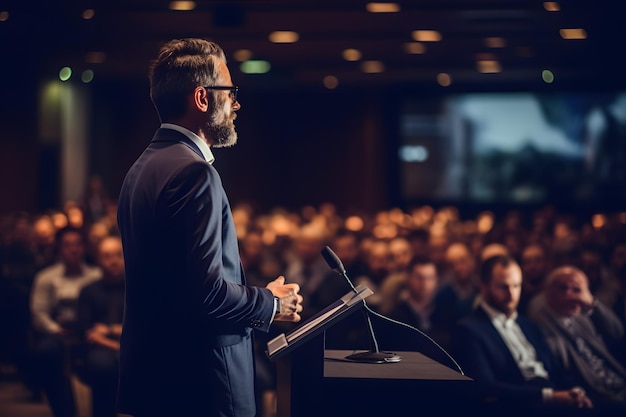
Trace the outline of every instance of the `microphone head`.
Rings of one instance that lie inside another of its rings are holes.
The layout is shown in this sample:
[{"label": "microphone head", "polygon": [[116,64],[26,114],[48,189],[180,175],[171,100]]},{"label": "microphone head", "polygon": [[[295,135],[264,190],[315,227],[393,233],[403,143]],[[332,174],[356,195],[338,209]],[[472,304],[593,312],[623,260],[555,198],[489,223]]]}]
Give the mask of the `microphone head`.
[{"label": "microphone head", "polygon": [[329,246],[324,247],[321,252],[321,253],[326,262],[331,269],[341,274],[345,274],[346,272],[345,268],[339,258],[332,250]]}]

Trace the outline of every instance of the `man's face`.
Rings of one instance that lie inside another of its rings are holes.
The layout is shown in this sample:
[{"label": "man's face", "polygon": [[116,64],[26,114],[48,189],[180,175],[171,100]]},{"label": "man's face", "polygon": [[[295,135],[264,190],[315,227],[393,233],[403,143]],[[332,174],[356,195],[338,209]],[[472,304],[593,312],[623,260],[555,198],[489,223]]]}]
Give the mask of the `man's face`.
[{"label": "man's face", "polygon": [[417,301],[426,301],[434,297],[438,282],[436,267],[432,262],[427,264],[421,264],[415,265],[408,275],[408,287],[412,298]]},{"label": "man's face", "polygon": [[571,317],[580,314],[582,310],[581,301],[580,303],[582,293],[588,290],[588,283],[585,277],[578,273],[573,272],[558,276],[552,279],[548,285],[546,294],[548,303],[553,310],[558,314],[565,317]]},{"label": "man's face", "polygon": [[60,255],[63,262],[67,267],[76,267],[80,265],[84,259],[85,249],[83,240],[80,234],[73,232],[67,232],[62,237],[60,241]]},{"label": "man's face", "polygon": [[110,279],[122,279],[124,275],[124,261],[122,245],[121,241],[117,238],[104,238],[100,243],[99,247],[98,258],[99,264],[103,271],[105,276]]},{"label": "man's face", "polygon": [[[236,118],[236,112],[241,107],[237,100],[233,101],[230,96],[230,92],[226,90],[213,90],[215,99],[209,113],[209,119],[206,126],[207,136],[213,139],[212,147],[227,147],[235,145],[237,141],[237,134],[235,128],[234,121]],[[230,73],[225,62],[221,61],[219,65],[221,75],[217,81],[217,85],[228,86],[233,86]]]},{"label": "man's face", "polygon": [[482,295],[486,303],[493,308],[504,313],[510,317],[517,309],[521,293],[522,276],[520,267],[516,264],[510,264],[506,267],[500,264],[496,264],[493,268],[492,273],[492,278],[488,284],[481,283]]},{"label": "man's face", "polygon": [[532,246],[525,249],[522,254],[521,264],[524,274],[524,279],[529,279],[530,281],[534,281],[540,279],[546,271],[545,257],[543,252],[540,247]]}]

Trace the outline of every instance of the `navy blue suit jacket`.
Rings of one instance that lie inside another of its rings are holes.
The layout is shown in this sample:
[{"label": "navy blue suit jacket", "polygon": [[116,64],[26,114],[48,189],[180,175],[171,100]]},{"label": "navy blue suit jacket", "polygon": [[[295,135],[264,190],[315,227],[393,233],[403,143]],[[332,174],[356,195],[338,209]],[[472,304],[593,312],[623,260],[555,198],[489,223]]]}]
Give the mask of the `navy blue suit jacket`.
[{"label": "navy blue suit jacket", "polygon": [[571,388],[570,381],[550,351],[544,338],[536,324],[522,316],[518,316],[517,322],[527,339],[535,348],[538,360],[542,362],[549,375],[549,380],[543,381],[537,380],[532,383],[526,381],[504,341],[486,313],[481,307],[477,307],[470,316],[460,321],[453,331],[451,351],[467,375],[475,380],[478,396],[482,402],[503,402],[511,407],[523,405],[536,405],[542,402],[542,387],[549,387],[560,389],[566,389]]},{"label": "navy blue suit jacket", "polygon": [[126,175],[119,195],[118,220],[124,249],[126,272],[125,308],[121,341],[118,412],[141,416],[251,416],[255,415],[253,344],[250,333],[252,328],[268,331],[272,318],[274,305],[272,293],[264,288],[246,286],[239,255],[237,238],[228,200],[217,172],[203,157],[198,147],[184,135],[174,130],[160,128],[151,142]]}]

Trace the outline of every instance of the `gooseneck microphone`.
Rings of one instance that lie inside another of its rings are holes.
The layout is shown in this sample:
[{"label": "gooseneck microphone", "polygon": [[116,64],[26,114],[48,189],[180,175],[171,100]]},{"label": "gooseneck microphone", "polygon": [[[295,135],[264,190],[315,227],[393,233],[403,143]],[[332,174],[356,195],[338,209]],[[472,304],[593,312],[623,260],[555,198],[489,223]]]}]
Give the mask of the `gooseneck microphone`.
[{"label": "gooseneck microphone", "polygon": [[[347,356],[346,359],[359,362],[374,363],[387,363],[398,362],[402,359],[393,353],[389,352],[380,352],[378,344],[368,312],[372,312],[363,299],[364,310],[362,310],[368,326],[370,336],[371,346],[370,351],[357,353]],[[327,246],[320,252],[331,269],[344,277],[354,292],[358,292],[348,276],[345,268],[338,256]]]},{"label": "gooseneck microphone", "polygon": [[[465,375],[462,369],[455,359],[442,347],[429,336],[417,328],[405,323],[389,318],[374,311],[366,304],[365,300],[363,300],[364,312],[369,329],[371,340],[374,348],[368,352],[359,353],[347,356],[346,359],[359,362],[380,363],[397,362],[401,360],[399,356],[389,352],[380,352],[371,322],[369,313],[398,325],[404,326],[418,333],[427,339],[446,355],[446,356],[455,366],[461,375]],[[321,252],[323,257],[331,269],[344,277],[353,291],[358,292],[348,276],[347,272],[340,258],[334,253],[330,247],[326,246]]]}]

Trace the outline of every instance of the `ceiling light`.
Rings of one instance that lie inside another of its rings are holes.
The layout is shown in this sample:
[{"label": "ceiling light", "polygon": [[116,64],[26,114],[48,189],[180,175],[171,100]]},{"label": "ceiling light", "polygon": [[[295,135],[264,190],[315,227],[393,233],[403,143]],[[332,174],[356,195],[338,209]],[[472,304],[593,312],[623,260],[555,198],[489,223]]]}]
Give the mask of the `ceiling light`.
[{"label": "ceiling light", "polygon": [[169,5],[170,10],[181,11],[187,11],[194,10],[196,7],[196,2],[194,1],[171,1]]},{"label": "ceiling light", "polygon": [[263,74],[269,72],[271,68],[270,62],[263,60],[249,60],[241,63],[240,68],[241,71],[246,74]]},{"label": "ceiling light", "polygon": [[486,37],[488,38],[484,38],[484,42],[487,47],[492,48],[502,48],[506,46],[506,42],[504,38],[500,37]]},{"label": "ceiling light", "polygon": [[444,87],[448,87],[451,83],[451,78],[449,74],[445,73],[439,73],[437,76],[437,80],[438,84]]},{"label": "ceiling light", "polygon": [[400,7],[398,3],[394,3],[371,2],[366,4],[366,11],[373,13],[395,13],[400,11]]},{"label": "ceiling light", "polygon": [[72,72],[71,68],[67,67],[63,67],[59,72],[59,78],[61,81],[65,81],[69,80],[72,74]]},{"label": "ceiling light", "polygon": [[85,61],[86,63],[95,64],[99,64],[103,63],[106,59],[106,54],[103,52],[99,52],[93,51],[95,52],[90,52],[85,55]]},{"label": "ceiling light", "polygon": [[408,42],[404,44],[404,49],[407,54],[424,54],[426,50],[425,45],[419,42]]},{"label": "ceiling light", "polygon": [[356,49],[346,49],[342,52],[342,56],[344,60],[353,62],[361,59],[362,55],[360,51]]},{"label": "ceiling light", "polygon": [[479,60],[481,61],[477,61],[477,68],[480,73],[497,73],[501,72],[501,67],[498,61],[496,60]]},{"label": "ceiling light", "polygon": [[542,78],[545,83],[552,83],[554,80],[554,75],[551,71],[546,69],[542,71]]},{"label": "ceiling light", "polygon": [[385,69],[384,64],[380,61],[372,60],[370,61],[366,61],[362,62],[361,66],[361,70],[365,73],[381,73],[385,71]]},{"label": "ceiling light", "polygon": [[271,42],[276,43],[296,43],[299,39],[299,33],[292,31],[275,31],[271,33],[268,38]]},{"label": "ceiling light", "polygon": [[441,40],[441,35],[438,31],[432,30],[414,30],[412,34],[413,39],[419,42],[436,42]]},{"label": "ceiling light", "polygon": [[323,84],[325,88],[330,89],[335,89],[338,85],[339,83],[337,77],[336,77],[332,75],[328,75],[323,78]]},{"label": "ceiling light", "polygon": [[545,1],[543,4],[545,10],[551,12],[555,12],[560,10],[560,6],[558,2],[549,1]]},{"label": "ceiling light", "polygon": [[83,71],[81,75],[81,79],[83,83],[90,83],[94,78],[94,73],[92,70],[88,69],[88,70]]},{"label": "ceiling light", "polygon": [[93,9],[85,9],[82,14],[82,18],[86,20],[88,20],[92,19],[95,15],[95,10]]},{"label": "ceiling light", "polygon": [[562,29],[560,30],[560,34],[563,39],[569,39],[567,40],[576,39],[586,39],[587,35],[585,30],[581,28],[572,28],[568,29]]},{"label": "ceiling light", "polygon": [[247,49],[242,49],[235,51],[233,54],[234,59],[239,62],[243,62],[251,59],[252,57],[252,51],[251,51]]}]

